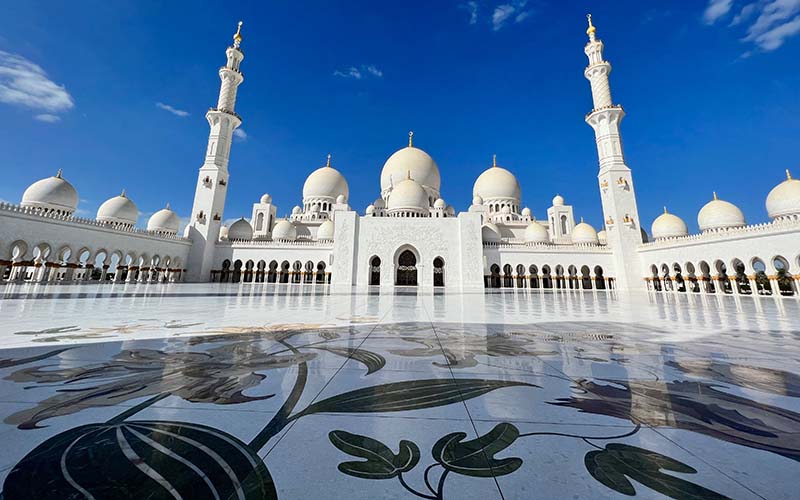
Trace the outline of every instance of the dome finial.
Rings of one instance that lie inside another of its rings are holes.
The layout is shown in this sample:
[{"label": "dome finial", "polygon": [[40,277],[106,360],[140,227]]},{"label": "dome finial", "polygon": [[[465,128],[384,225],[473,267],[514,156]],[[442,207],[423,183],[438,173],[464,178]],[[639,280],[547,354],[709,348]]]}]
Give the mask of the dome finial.
[{"label": "dome finial", "polygon": [[714,191],[713,194],[713,200],[718,200],[718,197],[716,191]]},{"label": "dome finial", "polygon": [[596,29],[592,22],[592,15],[587,13],[588,27],[586,32],[589,37],[590,41],[593,42],[595,41],[595,37]]},{"label": "dome finial", "polygon": [[[62,177],[62,170],[60,167],[57,171],[56,176],[54,177],[61,179]],[[788,168],[787,170],[787,176],[788,174]]]},{"label": "dome finial", "polygon": [[581,223],[584,223],[584,219],[585,218],[581,217]]},{"label": "dome finial", "polygon": [[170,210],[171,210],[171,207],[169,202],[167,202],[165,206],[165,209]]},{"label": "dome finial", "polygon": [[407,170],[407,175],[406,179],[409,180],[411,180],[412,179],[411,174],[411,170],[409,170],[411,169]]},{"label": "dome finial", "polygon": [[493,165],[491,166],[496,167],[497,167],[496,154],[493,154]]},{"label": "dome finial", "polygon": [[663,208],[664,214],[667,214],[668,213],[667,208],[665,205]]},{"label": "dome finial", "polygon": [[239,20],[237,28],[237,32],[233,35],[234,45],[234,47],[239,48],[242,41],[241,29],[243,22]]},{"label": "dome finial", "polygon": [[409,139],[408,143],[408,147],[413,147],[413,135],[414,135],[413,131],[409,131],[408,135]]},{"label": "dome finial", "polygon": [[126,191],[124,187],[121,192],[120,196],[124,198],[126,197]]},{"label": "dome finial", "polygon": [[[786,174],[787,180],[792,180],[792,177],[789,169],[786,169]],[[60,173],[60,170],[59,171]]]},{"label": "dome finial", "polygon": [[327,156],[327,160],[326,167],[330,168],[331,166],[331,159],[332,155],[329,153]]}]

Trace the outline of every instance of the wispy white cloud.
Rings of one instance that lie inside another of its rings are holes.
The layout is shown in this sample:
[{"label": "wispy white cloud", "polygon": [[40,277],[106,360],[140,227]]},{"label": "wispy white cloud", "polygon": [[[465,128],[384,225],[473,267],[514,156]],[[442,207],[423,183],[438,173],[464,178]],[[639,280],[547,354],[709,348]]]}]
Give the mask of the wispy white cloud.
[{"label": "wispy white cloud", "polygon": [[532,11],[530,10],[524,10],[527,4],[527,0],[516,0],[509,3],[502,4],[495,7],[492,16],[491,22],[493,31],[498,31],[508,24],[511,21],[518,23],[523,21],[531,15]]},{"label": "wispy white cloud", "polygon": [[360,80],[368,76],[376,78],[383,78],[383,71],[374,65],[362,65],[359,67],[352,66],[343,70],[334,70],[333,75],[342,78]]},{"label": "wispy white cloud", "polygon": [[56,114],[68,111],[75,106],[73,98],[63,85],[59,85],[52,81],[40,66],[21,56],[0,50],[0,102],[41,112],[34,117],[39,120],[52,122],[57,120],[52,119]]},{"label": "wispy white cloud", "polygon": [[719,19],[729,13],[733,5],[733,0],[709,0],[708,4],[704,12],[703,17],[704,21],[708,24],[714,24]]},{"label": "wispy white cloud", "polygon": [[178,109],[170,105],[159,102],[157,102],[156,107],[171,113],[175,115],[180,117],[184,117],[189,116],[190,113],[184,110]]},{"label": "wispy white cloud", "polygon": [[469,21],[468,21],[470,25],[475,25],[478,20],[478,13],[479,5],[476,0],[472,0],[465,3],[459,5],[459,8],[464,9],[468,12],[469,16]]},{"label": "wispy white cloud", "polygon": [[45,114],[38,114],[34,116],[34,119],[44,122],[49,123],[54,123],[60,121],[61,118],[57,115],[44,113]]},{"label": "wispy white cloud", "polygon": [[234,139],[240,142],[244,142],[248,137],[248,135],[243,128],[238,128],[234,130],[233,135]]}]

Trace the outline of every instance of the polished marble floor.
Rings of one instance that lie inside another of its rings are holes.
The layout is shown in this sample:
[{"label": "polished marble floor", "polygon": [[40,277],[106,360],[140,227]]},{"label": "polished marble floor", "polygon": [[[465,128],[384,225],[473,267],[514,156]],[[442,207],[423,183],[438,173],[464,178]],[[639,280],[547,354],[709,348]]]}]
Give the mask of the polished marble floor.
[{"label": "polished marble floor", "polygon": [[323,286],[249,285],[106,285],[60,286],[10,285],[0,288],[0,471],[2,499],[135,498],[237,499],[394,498],[458,499],[607,498],[797,498],[797,478],[800,473],[800,300],[730,296],[517,290],[433,294],[406,290],[395,293],[339,292]]}]

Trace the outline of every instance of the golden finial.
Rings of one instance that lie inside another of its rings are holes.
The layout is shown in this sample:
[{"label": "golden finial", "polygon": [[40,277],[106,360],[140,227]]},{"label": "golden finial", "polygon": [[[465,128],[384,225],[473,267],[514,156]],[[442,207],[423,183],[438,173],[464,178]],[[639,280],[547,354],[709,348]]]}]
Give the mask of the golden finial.
[{"label": "golden finial", "polygon": [[330,168],[331,166],[331,155],[330,152],[327,156],[327,160],[326,167]]},{"label": "golden finial", "polygon": [[713,200],[718,200],[718,197],[716,191],[714,191],[713,194]]},{"label": "golden finial", "polygon": [[596,29],[592,22],[592,15],[587,13],[588,27],[586,32],[592,42],[595,38]]},{"label": "golden finial", "polygon": [[491,166],[496,167],[497,167],[496,156],[498,155],[494,154],[493,155],[493,165]]},{"label": "golden finial", "polygon": [[408,147],[413,147],[413,135],[414,135],[413,131],[409,131],[408,135],[409,139],[408,143]]},{"label": "golden finial", "polygon": [[664,214],[668,214],[668,211],[666,206],[663,207],[663,212]]},{"label": "golden finial", "polygon": [[[792,177],[789,169],[786,169],[786,174],[787,180],[792,180]],[[60,173],[60,170],[59,171]]]},{"label": "golden finial", "polygon": [[[55,177],[58,178],[62,178],[62,170],[63,169],[59,168]],[[787,172],[788,174],[788,169]]]},{"label": "golden finial", "polygon": [[238,49],[242,41],[241,29],[243,22],[239,20],[237,30],[233,37],[234,42],[234,46]]}]

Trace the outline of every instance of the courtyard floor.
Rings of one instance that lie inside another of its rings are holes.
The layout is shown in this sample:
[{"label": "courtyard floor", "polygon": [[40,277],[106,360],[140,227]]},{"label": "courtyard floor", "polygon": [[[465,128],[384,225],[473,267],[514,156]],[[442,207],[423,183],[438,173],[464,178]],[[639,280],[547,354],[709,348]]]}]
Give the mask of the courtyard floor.
[{"label": "courtyard floor", "polygon": [[612,498],[796,498],[800,463],[800,300],[767,297],[521,290],[434,293],[414,290],[338,293],[322,285],[105,285],[69,286],[7,285],[0,289],[0,473],[1,499],[134,498],[236,499],[399,498],[455,499]]}]

